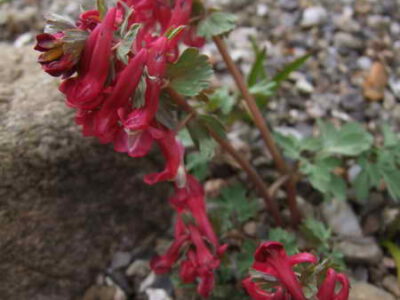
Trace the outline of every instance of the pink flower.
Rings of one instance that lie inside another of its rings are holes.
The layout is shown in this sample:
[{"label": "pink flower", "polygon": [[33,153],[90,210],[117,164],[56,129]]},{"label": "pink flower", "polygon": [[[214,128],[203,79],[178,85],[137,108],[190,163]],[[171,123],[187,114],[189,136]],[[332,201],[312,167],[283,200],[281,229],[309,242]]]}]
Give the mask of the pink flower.
[{"label": "pink flower", "polygon": [[257,248],[255,255],[255,262],[253,265],[253,269],[266,274],[271,275],[277,278],[284,288],[288,290],[288,291],[295,300],[305,300],[301,285],[296,276],[292,268],[294,265],[305,262],[310,263],[314,263],[318,262],[316,257],[308,253],[302,253],[291,256],[287,255],[282,244],[278,242],[264,242]]},{"label": "pink flower", "polygon": [[[349,296],[350,284],[348,278],[344,274],[338,273],[334,270],[330,268],[327,272],[326,278],[325,279],[319,288],[317,296],[317,300],[347,300]],[[341,284],[341,289],[337,292],[335,291],[337,282]]]},{"label": "pink flower", "polygon": [[67,80],[62,83],[60,90],[67,96],[67,103],[69,106],[81,109],[92,109],[99,105],[102,99],[100,96],[105,86],[106,80],[109,74],[112,42],[113,41],[114,25],[116,13],[116,9],[112,8],[108,12],[104,20],[90,35],[83,54],[82,61],[83,66],[81,67],[79,76]]},{"label": "pink flower", "polygon": [[98,24],[101,23],[99,12],[96,10],[90,10],[83,12],[80,16],[78,22],[77,20],[77,25],[80,29],[93,31]]}]

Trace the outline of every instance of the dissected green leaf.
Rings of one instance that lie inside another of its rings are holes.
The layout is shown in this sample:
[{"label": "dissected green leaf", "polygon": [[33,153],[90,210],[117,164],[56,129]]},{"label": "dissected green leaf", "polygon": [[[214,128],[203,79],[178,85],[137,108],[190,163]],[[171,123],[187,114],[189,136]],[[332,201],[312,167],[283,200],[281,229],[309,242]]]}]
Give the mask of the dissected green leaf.
[{"label": "dissected green leaf", "polygon": [[278,84],[274,81],[263,80],[258,82],[251,86],[250,85],[249,92],[253,95],[263,97],[270,97],[274,95],[276,90],[277,85]]},{"label": "dissected green leaf", "polygon": [[192,139],[197,148],[200,152],[203,157],[208,159],[212,158],[215,152],[216,147],[216,143],[212,137],[210,135],[207,129],[199,123],[201,121],[199,120],[195,120],[191,122],[190,122],[187,127],[191,136]]},{"label": "dissected green leaf", "polygon": [[385,183],[386,183],[388,191],[393,199],[399,201],[400,199],[400,169],[398,168],[383,168],[379,170],[381,174]]},{"label": "dissected green leaf", "polygon": [[300,144],[300,149],[303,151],[317,152],[317,151],[321,150],[322,144],[322,142],[320,138],[310,137],[306,137],[308,138],[303,139]]},{"label": "dissected green leaf", "polygon": [[208,175],[209,173],[209,163],[211,159],[207,157],[201,153],[191,153],[187,155],[186,160],[187,160],[186,167],[188,171],[200,180],[204,180]]},{"label": "dissected green leaf", "polygon": [[259,205],[257,201],[249,201],[246,195],[246,189],[240,184],[236,184],[223,188],[219,197],[214,199],[214,203],[218,206],[218,216],[222,224],[221,225],[223,231],[227,231],[235,227],[235,225],[240,225],[254,217],[259,209]]},{"label": "dissected green leaf", "polygon": [[399,137],[397,136],[395,132],[393,132],[388,124],[384,124],[382,127],[382,131],[384,136],[384,145],[385,147],[389,147],[396,146],[400,141]]},{"label": "dissected green leaf", "polygon": [[298,70],[311,56],[311,54],[307,54],[303,56],[302,56],[285,66],[283,70],[278,73],[273,79],[272,81],[276,82],[279,85],[282,81],[287,80],[292,72]]},{"label": "dissected green leaf", "polygon": [[199,115],[198,118],[206,127],[210,128],[221,137],[224,138],[226,138],[226,131],[224,125],[215,117],[211,115],[206,115],[202,114],[204,115]]},{"label": "dissected green leaf", "polygon": [[347,188],[345,180],[341,177],[335,174],[331,174],[330,190],[334,197],[339,200],[344,201],[346,200],[346,196]]},{"label": "dissected green leaf", "polygon": [[361,171],[353,182],[352,184],[353,184],[355,190],[356,196],[359,201],[363,201],[363,202],[368,199],[369,193],[371,186],[369,178],[368,172],[364,170],[362,171]]},{"label": "dissected green leaf", "polygon": [[141,24],[137,23],[131,26],[128,31],[123,38],[116,52],[117,54],[117,58],[125,64],[128,64],[129,58],[129,54],[132,48],[132,46],[134,42],[141,27]]},{"label": "dissected green leaf", "polygon": [[286,252],[290,255],[296,254],[298,251],[297,242],[295,234],[281,228],[274,228],[269,231],[268,238],[269,240],[274,241],[280,242],[284,245]]},{"label": "dissected green leaf", "polygon": [[200,22],[198,28],[198,35],[202,36],[208,39],[213,38],[211,37],[222,35],[228,33],[236,27],[237,17],[233,14],[222,12],[217,11],[213,12]]},{"label": "dissected green leaf", "polygon": [[119,32],[121,37],[124,37],[126,34],[128,27],[130,16],[132,15],[133,11],[133,9],[128,6],[125,2],[121,1],[120,3],[124,8],[124,19],[121,25]]},{"label": "dissected green leaf", "polygon": [[224,115],[228,115],[232,110],[236,102],[236,98],[231,95],[230,96],[229,89],[226,87],[222,87],[215,90],[214,93],[209,96],[208,109],[212,112],[216,111],[219,108]]},{"label": "dissected green leaf", "polygon": [[254,241],[250,240],[245,240],[241,248],[241,252],[237,255],[237,265],[239,273],[239,278],[243,278],[247,276],[248,272],[252,265],[254,261],[254,254],[256,250],[257,246],[257,245]]},{"label": "dissected green leaf", "polygon": [[321,133],[321,138],[323,142],[323,152],[327,154],[334,154],[354,156],[358,155],[367,150],[371,147],[373,143],[373,139],[372,135],[367,132],[360,124],[356,123],[348,123],[341,128],[337,129],[330,123],[325,123],[319,122]]},{"label": "dissected green leaf", "polygon": [[299,159],[300,157],[301,150],[300,149],[301,141],[294,136],[295,135],[285,135],[275,131],[274,135],[276,142],[283,148],[285,156],[292,159]]},{"label": "dissected green leaf", "polygon": [[46,33],[51,34],[55,34],[59,32],[63,32],[67,30],[76,29],[76,26],[73,20],[68,17],[63,16],[53,13],[46,15],[45,20],[46,18],[46,25],[44,31]]},{"label": "dissected green leaf", "polygon": [[325,224],[317,220],[312,218],[309,218],[305,220],[301,226],[301,231],[305,234],[306,238],[313,242],[316,247],[319,247],[328,245],[328,243],[331,237],[332,233],[330,229],[325,226]]},{"label": "dissected green leaf", "polygon": [[170,86],[177,92],[182,95],[192,97],[196,96],[204,89],[208,88],[210,78],[213,74],[212,68],[207,56],[200,54],[198,49],[194,48],[188,48],[183,53],[177,62],[168,66],[167,75],[170,82]]}]

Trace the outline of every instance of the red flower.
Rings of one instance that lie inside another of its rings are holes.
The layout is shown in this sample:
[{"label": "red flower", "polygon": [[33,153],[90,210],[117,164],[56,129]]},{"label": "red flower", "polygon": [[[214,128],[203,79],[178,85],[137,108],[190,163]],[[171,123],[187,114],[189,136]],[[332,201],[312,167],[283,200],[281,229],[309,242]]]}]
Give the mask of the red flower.
[{"label": "red flower", "polygon": [[53,76],[60,76],[65,74],[69,74],[74,71],[76,61],[71,53],[65,53],[64,48],[64,44],[63,40],[64,34],[62,33],[55,34],[53,35],[44,33],[37,36],[37,43],[34,49],[43,53],[39,56],[38,61],[41,64],[44,71]]},{"label": "red flower", "polygon": [[90,30],[90,31],[94,30],[96,26],[100,23],[101,23],[100,16],[99,12],[96,10],[90,10],[83,12],[80,16],[78,21],[77,22],[77,26],[81,29],[86,30]]},{"label": "red flower", "polygon": [[261,289],[261,288],[257,283],[256,284],[250,276],[242,281],[242,283],[247,292],[253,300],[290,300],[290,295],[284,292],[284,290],[279,286],[276,287],[276,291],[274,292],[267,292]]},{"label": "red flower", "polygon": [[114,25],[116,13],[116,9],[112,8],[108,12],[104,20],[90,35],[82,57],[82,67],[79,76],[67,80],[62,83],[60,90],[67,96],[67,103],[69,106],[81,109],[93,109],[101,103],[102,98],[99,97],[103,90],[109,73],[112,42],[113,41]]},{"label": "red flower", "polygon": [[[347,300],[349,296],[350,284],[348,279],[345,275],[340,273],[336,273],[334,269],[328,269],[327,274],[325,279],[319,288],[317,296],[317,300]],[[337,282],[341,283],[341,288],[339,292],[335,292]]]},{"label": "red flower", "polygon": [[183,157],[184,151],[183,147],[180,142],[176,138],[176,133],[168,129],[165,136],[157,141],[160,148],[166,161],[165,169],[162,172],[146,175],[144,180],[147,184],[152,185],[159,182],[173,180],[175,179],[178,173],[179,168],[183,161]]},{"label": "red flower", "polygon": [[290,256],[287,255],[282,244],[278,242],[265,242],[259,246],[255,254],[255,263],[253,264],[253,268],[258,271],[276,277],[283,286],[291,295],[296,300],[305,300],[302,288],[292,268],[296,264],[305,262],[312,263],[316,263],[317,261],[316,257],[308,253],[301,253],[296,255]]}]

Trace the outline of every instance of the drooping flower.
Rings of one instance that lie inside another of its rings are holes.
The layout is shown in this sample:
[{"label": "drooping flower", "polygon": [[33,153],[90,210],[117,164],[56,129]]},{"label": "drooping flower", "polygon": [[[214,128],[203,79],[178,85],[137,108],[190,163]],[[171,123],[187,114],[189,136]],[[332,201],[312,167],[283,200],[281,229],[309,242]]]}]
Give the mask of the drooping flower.
[{"label": "drooping flower", "polygon": [[[338,273],[330,267],[327,272],[325,279],[319,288],[317,296],[317,300],[347,300],[349,296],[350,284],[348,278],[344,274]],[[336,293],[336,284],[338,283],[342,284],[340,290]]]},{"label": "drooping flower", "polygon": [[250,276],[242,281],[243,286],[246,290],[247,292],[253,300],[290,300],[290,295],[284,291],[284,289],[280,286],[276,286],[274,292],[268,292],[263,290],[260,286],[260,285],[253,281],[253,280]]},{"label": "drooping flower", "polygon": [[73,72],[77,61],[73,54],[65,52],[64,43],[63,41],[64,33],[61,32],[56,34],[49,34],[45,33],[37,35],[37,43],[34,49],[43,53],[39,56],[38,61],[42,66],[43,70],[49,74],[56,77]]},{"label": "drooping flower", "polygon": [[114,25],[116,14],[116,8],[111,8],[108,12],[104,20],[90,35],[85,47],[81,63],[83,65],[79,72],[79,76],[65,80],[60,87],[60,91],[66,95],[66,100],[68,105],[79,109],[93,109],[101,103],[102,99],[100,96],[105,86],[106,81],[109,74],[114,29]]}]

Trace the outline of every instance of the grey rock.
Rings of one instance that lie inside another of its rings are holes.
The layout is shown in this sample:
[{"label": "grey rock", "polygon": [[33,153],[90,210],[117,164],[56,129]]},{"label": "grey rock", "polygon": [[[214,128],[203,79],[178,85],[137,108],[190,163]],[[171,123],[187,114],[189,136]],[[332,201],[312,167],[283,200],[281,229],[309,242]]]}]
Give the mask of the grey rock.
[{"label": "grey rock", "polygon": [[117,269],[122,268],[128,266],[131,261],[132,257],[132,254],[128,252],[117,251],[113,256],[111,264],[111,269]]},{"label": "grey rock", "polygon": [[373,285],[363,282],[354,282],[356,283],[352,283],[349,300],[375,300],[379,299],[380,300],[395,300],[395,297],[383,290]]},{"label": "grey rock", "polygon": [[347,202],[334,199],[329,202],[324,202],[321,206],[321,210],[324,218],[329,226],[333,231],[333,232],[342,237],[362,237],[362,230],[358,219],[356,215],[353,210]]},{"label": "grey rock", "polygon": [[363,41],[359,38],[351,34],[344,32],[339,32],[334,35],[334,45],[338,48],[342,50],[348,50],[346,49],[357,50],[361,50],[364,46],[364,45]]},{"label": "grey rock", "polygon": [[292,11],[298,8],[298,1],[296,0],[279,0],[279,2],[278,3],[280,7],[286,10]]},{"label": "grey rock", "polygon": [[363,70],[369,70],[371,67],[373,62],[372,61],[369,57],[363,56],[359,58],[358,57],[357,63],[358,67]]},{"label": "grey rock", "polygon": [[353,263],[360,263],[375,264],[379,263],[382,259],[383,255],[382,251],[374,239],[375,238],[365,237],[363,238],[354,238],[350,240],[344,240],[337,245],[338,250],[342,252],[346,260]]},{"label": "grey rock", "polygon": [[384,278],[382,283],[386,290],[387,290],[397,297],[400,298],[400,287],[398,279],[394,276],[393,275],[389,275]]},{"label": "grey rock", "polygon": [[147,260],[138,259],[136,260],[130,264],[126,271],[126,275],[130,277],[133,276],[145,277],[150,271],[150,268],[149,261]]},{"label": "grey rock", "polygon": [[148,296],[148,300],[172,300],[172,299],[165,290],[161,289],[150,288],[146,290],[146,295]]},{"label": "grey rock", "polygon": [[328,18],[328,14],[325,8],[320,6],[315,6],[313,7],[309,7],[304,10],[301,22],[301,26],[306,27],[310,27],[324,24],[327,20]]}]

